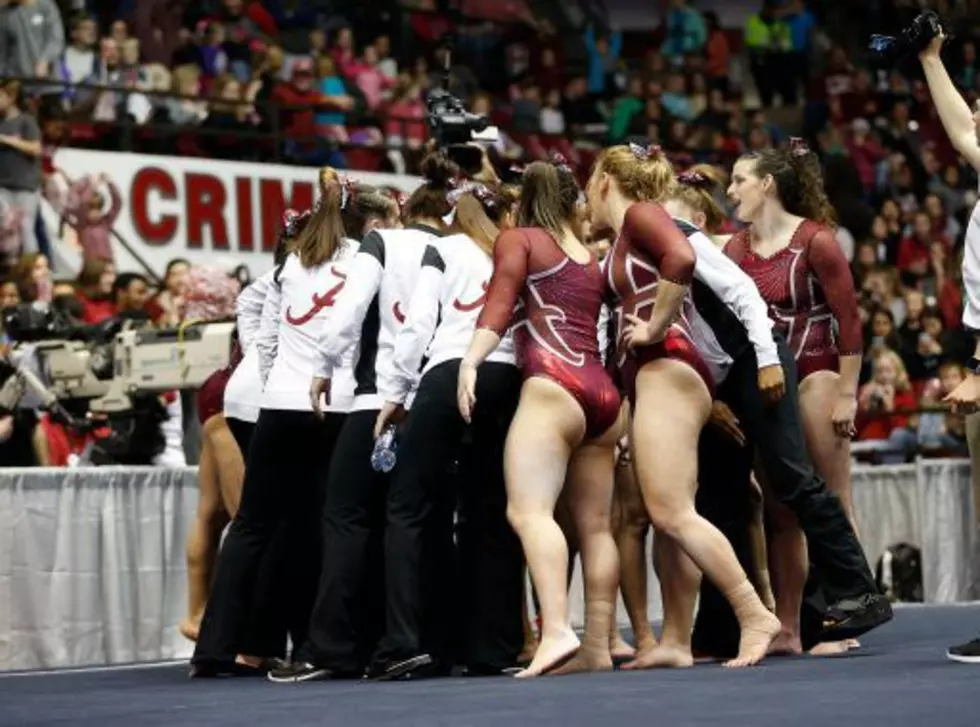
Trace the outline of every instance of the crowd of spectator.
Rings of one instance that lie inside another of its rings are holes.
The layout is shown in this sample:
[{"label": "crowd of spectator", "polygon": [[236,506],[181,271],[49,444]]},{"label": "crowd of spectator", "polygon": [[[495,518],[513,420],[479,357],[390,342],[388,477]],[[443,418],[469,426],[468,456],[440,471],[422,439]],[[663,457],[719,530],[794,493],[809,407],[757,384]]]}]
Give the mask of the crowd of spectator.
[{"label": "crowd of spectator", "polygon": [[[126,14],[117,2],[72,2],[64,15],[53,0],[0,0],[0,77],[20,77],[25,104],[10,84],[0,86],[0,250],[9,271],[0,289],[4,301],[73,297],[82,320],[146,304],[149,279],[113,275],[109,238],[119,197],[109,179],[95,175],[80,188],[61,179],[49,162],[36,177],[31,165],[8,166],[16,151],[1,141],[11,136],[43,144],[45,161],[58,144],[119,148],[114,125],[125,118],[132,149],[233,159],[281,159],[302,164],[412,171],[417,149],[426,142],[425,94],[443,80],[447,31],[455,36],[449,86],[472,111],[489,116],[502,132],[489,151],[499,167],[560,152],[583,172],[601,146],[638,138],[661,145],[679,167],[708,162],[726,170],[742,151],[782,144],[790,134],[804,134],[823,158],[827,188],[839,217],[838,239],[852,266],[866,328],[866,364],[859,399],[859,439],[888,444],[901,459],[919,446],[945,453],[965,451],[963,420],[938,409],[937,401],[958,382],[970,345],[960,328],[962,236],[977,195],[976,175],[951,150],[916,65],[877,68],[860,49],[842,47],[802,0],[764,0],[741,28],[723,28],[716,14],[699,10],[697,0],[668,0],[659,32],[637,35],[586,14],[578,33],[581,63],[570,60],[576,45],[545,20],[532,18],[522,2],[508,2],[508,23],[434,12],[436,3],[420,0],[364,18],[331,2],[139,0]],[[86,264],[76,283],[54,285],[42,244],[34,237],[36,209],[19,201],[43,189],[85,252]],[[946,58],[963,93],[974,103],[980,88],[976,43],[980,1],[938,2],[958,28]],[[918,10],[920,3],[880,0],[879,11],[896,28]],[[179,286],[169,273],[155,301],[179,300]],[[152,308],[150,318],[173,321],[177,307],[166,316]]]}]

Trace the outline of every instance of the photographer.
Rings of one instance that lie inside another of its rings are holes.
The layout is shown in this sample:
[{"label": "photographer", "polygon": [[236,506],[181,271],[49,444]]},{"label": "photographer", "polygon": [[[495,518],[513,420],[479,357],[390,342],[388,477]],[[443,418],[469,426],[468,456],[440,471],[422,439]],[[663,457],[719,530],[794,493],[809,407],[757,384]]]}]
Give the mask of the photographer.
[{"label": "photographer", "polygon": [[[967,421],[967,436],[972,462],[974,496],[975,504],[980,502],[980,415],[976,414],[980,398],[980,202],[971,214],[966,231],[962,273],[964,288],[963,326],[977,338],[974,352],[967,365],[966,379],[943,400],[952,405],[953,411],[973,414]],[[980,108],[974,114],[955,86],[942,61],[940,53],[946,38],[935,14],[925,13],[917,17],[912,30],[925,34],[929,45],[920,46],[919,56],[931,95],[944,128],[953,146],[966,160],[974,170],[980,172],[980,143],[977,138],[980,127]],[[980,664],[980,637],[968,643],[950,648],[947,653],[950,660]],[[980,512],[975,512],[976,521],[980,524]]]}]

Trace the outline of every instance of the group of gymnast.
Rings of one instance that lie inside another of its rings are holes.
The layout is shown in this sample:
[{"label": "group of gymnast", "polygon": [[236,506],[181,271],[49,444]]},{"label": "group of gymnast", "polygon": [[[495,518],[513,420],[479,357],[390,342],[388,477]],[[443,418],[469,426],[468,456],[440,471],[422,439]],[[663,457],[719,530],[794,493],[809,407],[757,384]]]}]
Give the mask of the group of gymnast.
[{"label": "group of gymnast", "polygon": [[[863,337],[849,267],[837,243],[817,157],[796,140],[786,148],[751,152],[736,161],[726,190],[709,166],[678,172],[657,146],[623,145],[602,150],[583,189],[562,158],[529,164],[516,185],[503,185],[487,164],[469,174],[445,151],[431,151],[422,164],[423,183],[401,204],[383,191],[324,171],[314,208],[286,214],[273,268],[244,291],[237,304],[239,356],[201,391],[224,408],[204,444],[216,484],[203,487],[198,529],[211,544],[194,546],[190,613],[180,630],[196,642],[191,677],[263,676],[280,683],[333,679],[408,679],[456,673],[529,677],[615,668],[687,667],[704,658],[746,668],[774,654],[834,653],[860,647],[856,637],[892,619],[891,606],[878,592],[855,531],[848,480]],[[658,642],[647,617],[645,540],[653,527],[653,561],[662,593],[663,629]],[[586,622],[581,636],[572,628],[569,605],[571,560],[581,558]],[[395,428],[395,468],[376,467],[375,443]],[[728,220],[717,199],[726,192],[742,229],[729,237],[716,234]],[[636,644],[626,644],[617,629],[616,602],[621,592]],[[220,526],[219,510],[232,521],[219,552]]]}]

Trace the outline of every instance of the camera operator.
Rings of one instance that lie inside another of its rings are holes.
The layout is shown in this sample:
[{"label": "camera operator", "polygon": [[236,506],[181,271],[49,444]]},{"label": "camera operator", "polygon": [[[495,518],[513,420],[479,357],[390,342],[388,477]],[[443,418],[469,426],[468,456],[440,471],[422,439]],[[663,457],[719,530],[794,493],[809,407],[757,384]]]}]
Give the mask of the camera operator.
[{"label": "camera operator", "polygon": [[[953,411],[972,414],[967,420],[967,436],[971,457],[976,521],[980,525],[980,414],[976,414],[980,398],[980,202],[972,210],[966,231],[962,273],[964,293],[963,327],[975,336],[976,342],[973,354],[968,363],[966,379],[943,400],[952,406]],[[927,46],[918,53],[931,95],[944,128],[953,146],[966,160],[974,170],[980,172],[980,142],[977,135],[980,130],[980,109],[973,113],[955,86],[942,61],[940,53],[946,38],[935,14],[925,13],[916,19],[913,28],[924,27],[932,36]],[[947,653],[950,660],[980,664],[980,636],[971,642],[950,648]]]}]

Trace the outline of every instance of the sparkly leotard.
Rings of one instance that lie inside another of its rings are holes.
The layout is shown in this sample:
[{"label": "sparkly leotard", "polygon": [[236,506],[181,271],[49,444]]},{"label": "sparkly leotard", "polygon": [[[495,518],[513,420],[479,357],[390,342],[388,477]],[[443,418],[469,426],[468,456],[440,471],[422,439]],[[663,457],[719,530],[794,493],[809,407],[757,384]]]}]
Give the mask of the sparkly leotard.
[{"label": "sparkly leotard", "polygon": [[[794,233],[788,246],[769,257],[762,257],[751,250],[748,229],[735,233],[724,249],[725,253],[753,279],[767,304],[776,329],[783,333],[797,362],[800,382],[818,370],[838,371],[840,355],[861,354],[863,347],[861,325],[852,276],[847,262],[831,230],[811,220],[803,220]],[[834,325],[836,319],[838,331],[835,336]]]},{"label": "sparkly leotard", "polygon": [[712,395],[731,363],[731,359],[721,347],[710,328],[696,309],[690,292],[686,295],[677,320],[670,326],[664,339],[656,344],[639,347],[629,353],[623,346],[623,327],[627,313],[648,320],[655,303],[659,281],[664,280],[688,286],[693,278],[696,261],[694,248],[684,233],[660,205],[649,203],[635,203],[627,211],[622,228],[607,259],[606,272],[607,293],[617,312],[617,339],[619,346],[616,360],[624,387],[635,404],[635,378],[642,366],[656,359],[667,358],[683,362],[698,372]]},{"label": "sparkly leotard", "polygon": [[543,377],[556,382],[576,399],[584,412],[589,436],[599,436],[618,420],[621,401],[615,386],[603,366],[598,346],[597,327],[603,292],[602,274],[594,256],[585,264],[578,263],[567,256],[549,233],[537,228],[506,230],[496,241],[494,251],[494,271],[489,284],[486,303],[476,325],[503,335],[513,321],[517,359],[524,378]]}]

